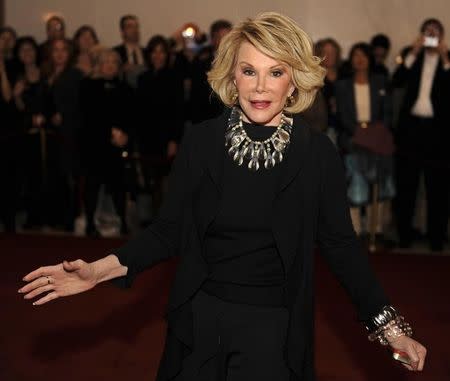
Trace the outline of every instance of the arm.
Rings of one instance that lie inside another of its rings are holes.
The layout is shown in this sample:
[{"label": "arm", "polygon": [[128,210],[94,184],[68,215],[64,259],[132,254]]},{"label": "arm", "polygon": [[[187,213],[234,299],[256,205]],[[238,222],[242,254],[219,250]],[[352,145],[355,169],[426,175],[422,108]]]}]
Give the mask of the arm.
[{"label": "arm", "polygon": [[357,310],[359,321],[366,321],[377,314],[385,306],[390,304],[375,275],[369,263],[368,256],[362,252],[359,241],[355,234],[350,217],[346,191],[346,185],[342,161],[332,143],[324,136],[319,136],[322,161],[320,170],[322,180],[321,184],[318,227],[317,234],[320,252],[341,284],[345,288]]},{"label": "arm", "polygon": [[3,60],[0,60],[0,77],[1,95],[3,99],[6,103],[10,102],[10,101],[12,97],[12,92],[10,82],[8,78],[4,62]]}]

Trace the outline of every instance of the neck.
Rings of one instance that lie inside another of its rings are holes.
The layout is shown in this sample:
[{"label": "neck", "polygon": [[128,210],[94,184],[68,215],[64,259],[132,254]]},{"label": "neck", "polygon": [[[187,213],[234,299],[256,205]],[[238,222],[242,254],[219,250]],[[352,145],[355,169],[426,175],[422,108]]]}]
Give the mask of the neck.
[{"label": "neck", "polygon": [[367,83],[368,81],[368,72],[364,70],[365,71],[356,71],[354,75],[354,79],[356,83]]}]

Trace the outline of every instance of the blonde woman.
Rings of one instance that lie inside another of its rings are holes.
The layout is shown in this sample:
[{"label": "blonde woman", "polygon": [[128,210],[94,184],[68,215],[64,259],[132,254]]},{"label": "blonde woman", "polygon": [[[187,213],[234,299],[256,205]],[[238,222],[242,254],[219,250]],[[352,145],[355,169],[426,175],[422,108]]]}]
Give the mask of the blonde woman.
[{"label": "blonde woman", "polygon": [[20,290],[27,300],[39,296],[34,305],[41,305],[57,298],[85,291],[104,281],[113,279],[118,285],[129,286],[138,273],[160,261],[176,255],[181,255],[167,310],[168,331],[157,380],[195,380],[262,381],[313,380],[313,257],[315,240],[319,242],[322,253],[350,295],[358,310],[359,318],[372,332],[372,337],[408,353],[412,362],[408,369],[422,370],[426,349],[411,338],[409,325],[403,324],[381,288],[360,248],[350,220],[342,163],[334,147],[327,137],[309,128],[296,114],[308,108],[323,82],[324,70],[313,53],[311,40],[292,19],[276,13],[263,13],[234,27],[221,44],[209,75],[212,88],[228,108],[222,116],[195,126],[187,131],[172,168],[169,190],[158,219],[138,237],[99,261],[88,263],[78,260],[40,268],[24,277],[28,284]]}]

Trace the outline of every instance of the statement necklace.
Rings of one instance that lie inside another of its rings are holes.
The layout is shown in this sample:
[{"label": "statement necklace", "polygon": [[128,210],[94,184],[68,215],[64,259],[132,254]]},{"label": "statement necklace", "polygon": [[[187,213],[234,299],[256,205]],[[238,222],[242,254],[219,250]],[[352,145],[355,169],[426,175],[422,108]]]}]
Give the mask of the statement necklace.
[{"label": "statement necklace", "polygon": [[267,139],[262,141],[258,141],[250,139],[243,127],[242,112],[236,105],[232,110],[228,121],[228,125],[225,135],[225,146],[229,147],[228,152],[235,162],[240,166],[248,160],[247,166],[250,171],[258,171],[262,164],[266,169],[270,169],[283,160],[284,154],[290,142],[290,136],[291,135],[293,119],[282,114],[280,124],[272,135]]}]

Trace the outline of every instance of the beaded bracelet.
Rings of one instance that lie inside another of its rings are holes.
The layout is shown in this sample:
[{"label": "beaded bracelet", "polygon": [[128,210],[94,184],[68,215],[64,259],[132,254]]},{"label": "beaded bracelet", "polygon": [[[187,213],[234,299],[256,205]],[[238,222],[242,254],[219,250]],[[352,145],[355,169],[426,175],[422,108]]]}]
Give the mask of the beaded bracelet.
[{"label": "beaded bracelet", "polygon": [[371,342],[377,340],[383,345],[388,345],[390,340],[392,340],[402,336],[406,336],[411,337],[413,332],[411,327],[409,323],[405,322],[403,316],[397,316],[396,318],[390,321],[386,325],[379,327],[376,331],[371,333],[368,337]]}]

